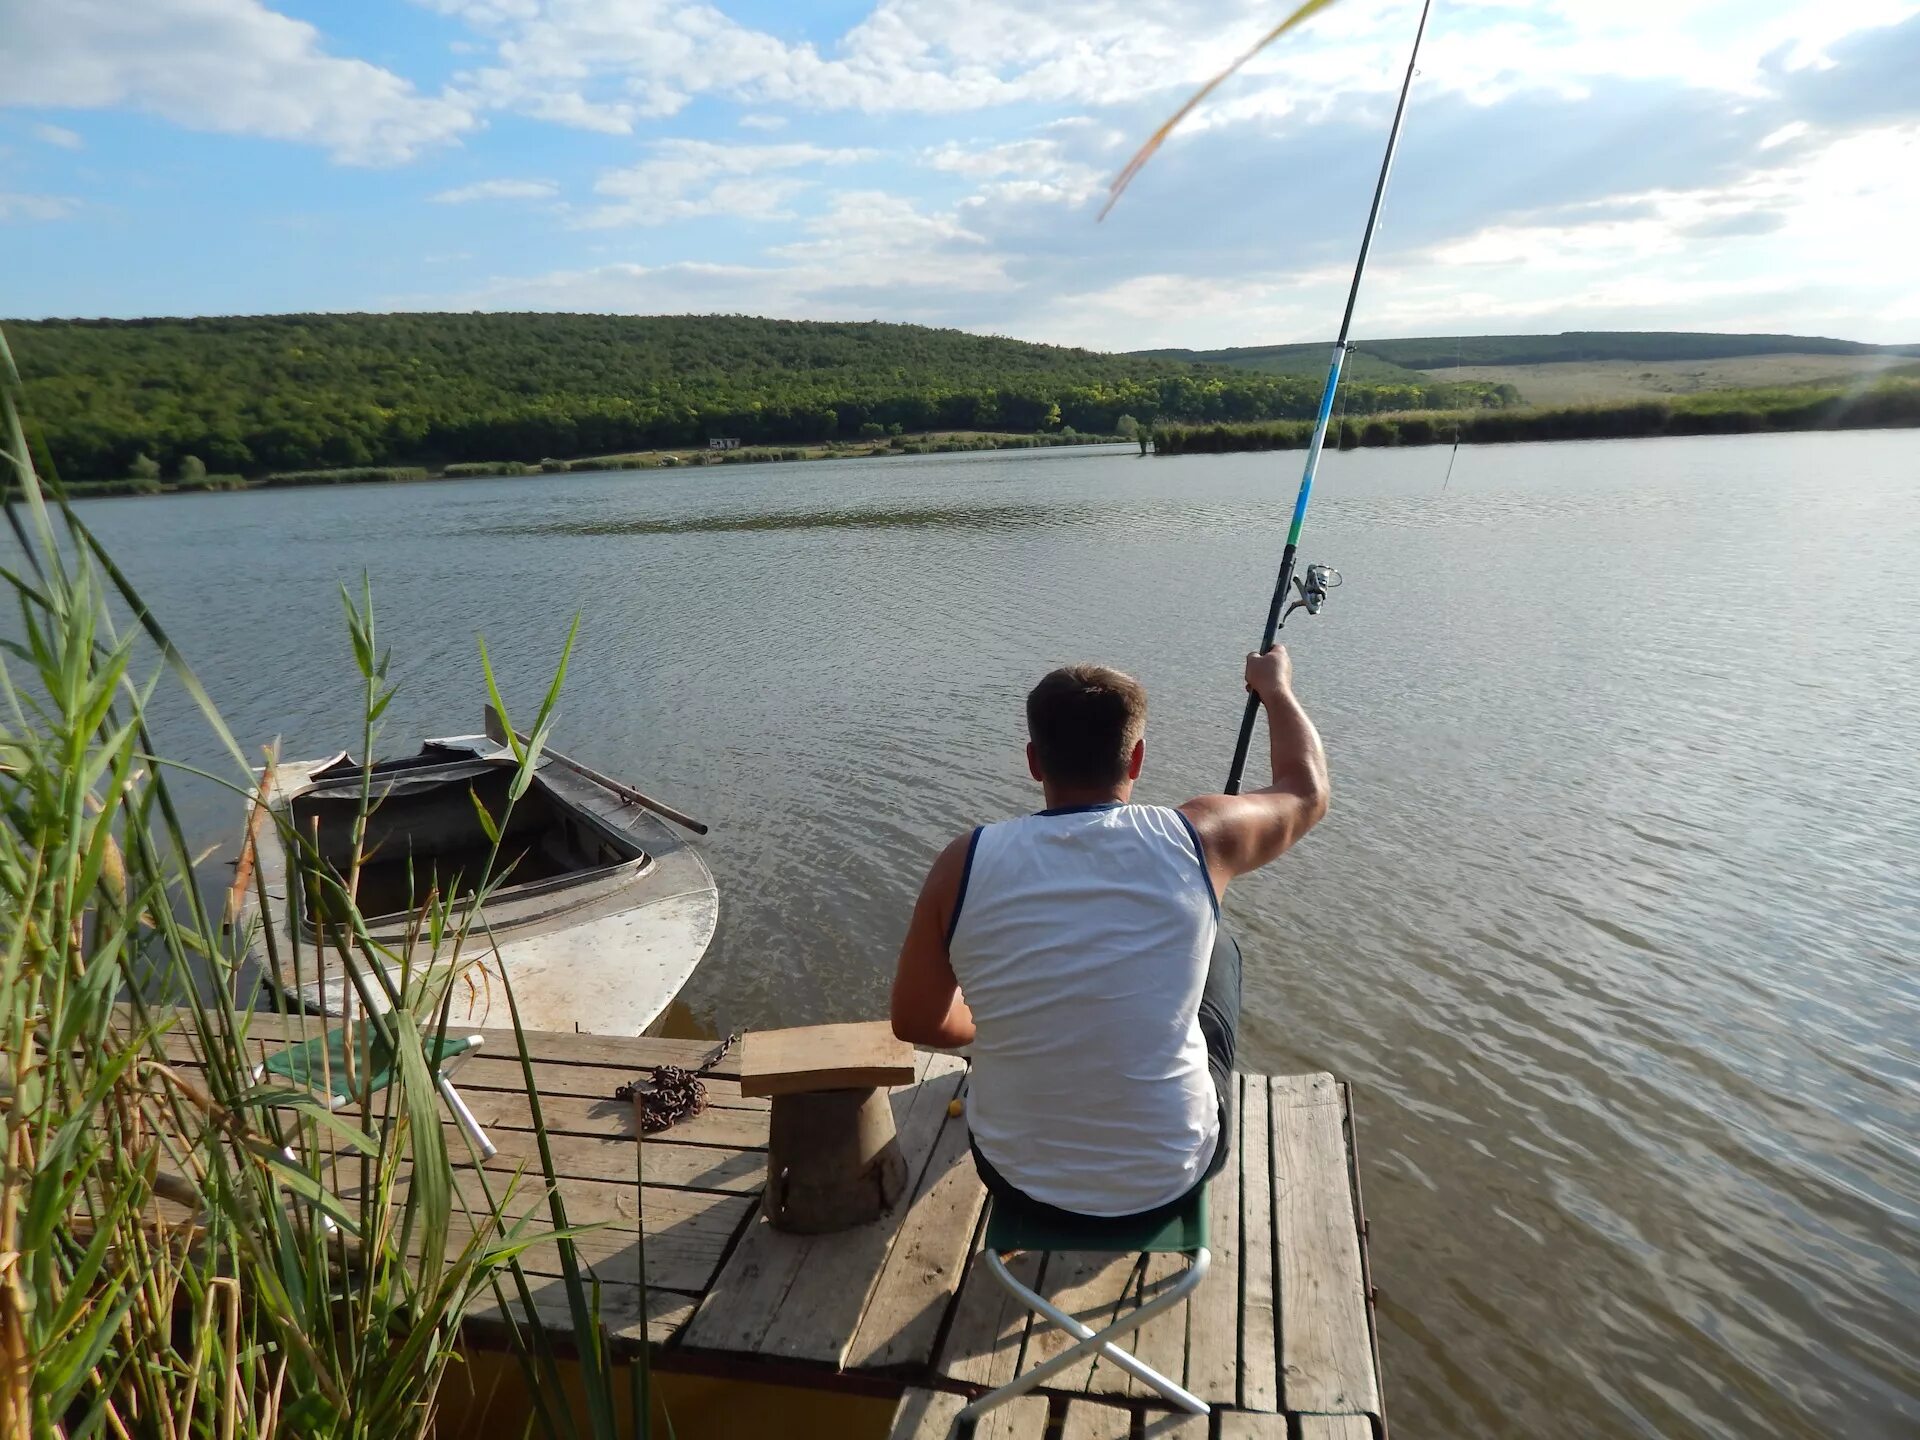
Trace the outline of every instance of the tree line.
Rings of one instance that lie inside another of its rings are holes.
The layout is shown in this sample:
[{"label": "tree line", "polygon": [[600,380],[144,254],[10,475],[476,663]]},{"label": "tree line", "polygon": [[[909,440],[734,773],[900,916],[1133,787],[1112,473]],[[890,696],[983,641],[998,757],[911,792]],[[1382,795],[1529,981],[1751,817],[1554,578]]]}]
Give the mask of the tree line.
[{"label": "tree line", "polygon": [[[539,314],[391,314],[7,323],[41,457],[67,480],[159,476],[187,480],[314,469],[519,462],[688,446],[727,436],[750,445],[808,444],[880,434],[968,431],[1115,433],[1123,415],[1140,421],[1246,422],[1309,416],[1320,389],[1315,379],[1042,345],[908,325],[777,321],[737,316],[646,317]],[[1416,382],[1349,386],[1350,414],[1512,403],[1510,386]]]}]

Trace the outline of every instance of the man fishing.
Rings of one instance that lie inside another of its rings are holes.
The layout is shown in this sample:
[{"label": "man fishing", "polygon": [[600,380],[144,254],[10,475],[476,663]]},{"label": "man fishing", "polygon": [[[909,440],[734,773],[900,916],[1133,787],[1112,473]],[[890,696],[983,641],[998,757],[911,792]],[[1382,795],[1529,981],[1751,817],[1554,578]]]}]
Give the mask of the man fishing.
[{"label": "man fishing", "polygon": [[1175,1204],[1223,1165],[1229,1152],[1224,1099],[1233,1065],[1241,997],[1241,952],[1219,923],[1219,900],[1231,880],[1276,860],[1326,814],[1329,791],[1324,753],[1316,730],[1292,692],[1290,657],[1278,647],[1246,659],[1245,682],[1268,716],[1272,783],[1259,791],[1201,796],[1175,809],[1130,803],[1144,761],[1145,689],[1134,678],[1103,666],[1071,665],[1046,675],[1027,697],[1029,771],[1044,789],[1045,808],[1033,815],[981,827],[947,845],[929,870],[900,953],[891,1004],[893,1031],[907,1042],[938,1047],[973,1047],[968,1117],[978,1169],[989,1190],[1080,1216],[1132,1216]]}]

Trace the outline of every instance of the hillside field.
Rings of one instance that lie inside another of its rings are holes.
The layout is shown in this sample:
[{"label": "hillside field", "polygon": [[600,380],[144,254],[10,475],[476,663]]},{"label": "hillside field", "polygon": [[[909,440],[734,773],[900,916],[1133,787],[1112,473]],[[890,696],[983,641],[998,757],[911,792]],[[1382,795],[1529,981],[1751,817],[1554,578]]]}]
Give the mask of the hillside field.
[{"label": "hillside field", "polygon": [[[1385,384],[1448,381],[1513,387],[1521,403],[1547,406],[1611,402],[1663,395],[1843,382],[1920,362],[1920,345],[1876,345],[1821,337],[1697,332],[1567,332],[1553,335],[1470,336],[1355,341],[1347,362],[1347,378],[1356,383]],[[1311,379],[1325,374],[1331,341],[1203,350],[1169,349],[1137,352],[1139,357],[1228,366],[1257,373]]]},{"label": "hillside field", "polygon": [[1895,354],[1793,354],[1789,353],[1672,361],[1606,360],[1519,365],[1473,365],[1432,369],[1422,373],[1436,380],[1480,381],[1513,386],[1527,405],[1570,405],[1727,390],[1864,381],[1896,369],[1905,370],[1915,363]]}]

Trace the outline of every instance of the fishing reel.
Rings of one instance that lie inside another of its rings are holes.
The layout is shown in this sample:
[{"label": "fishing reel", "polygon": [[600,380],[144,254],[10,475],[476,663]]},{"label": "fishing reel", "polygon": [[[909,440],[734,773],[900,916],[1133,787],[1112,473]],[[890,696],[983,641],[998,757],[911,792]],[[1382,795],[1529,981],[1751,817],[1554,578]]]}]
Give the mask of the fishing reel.
[{"label": "fishing reel", "polygon": [[1292,582],[1300,597],[1289,605],[1282,617],[1281,624],[1297,610],[1304,608],[1310,616],[1317,615],[1326,601],[1329,590],[1340,586],[1344,582],[1341,573],[1332,566],[1313,564],[1306,567],[1304,576],[1294,575]]}]

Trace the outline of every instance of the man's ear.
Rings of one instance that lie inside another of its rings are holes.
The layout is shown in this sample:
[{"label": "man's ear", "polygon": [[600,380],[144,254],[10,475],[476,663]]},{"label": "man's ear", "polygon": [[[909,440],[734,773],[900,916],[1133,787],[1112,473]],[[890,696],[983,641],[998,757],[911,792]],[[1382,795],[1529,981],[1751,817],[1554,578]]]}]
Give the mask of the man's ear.
[{"label": "man's ear", "polygon": [[1131,781],[1138,779],[1142,771],[1144,759],[1144,737],[1136,742],[1130,754],[1127,777]]},{"label": "man's ear", "polygon": [[1044,783],[1045,778],[1040,765],[1037,750],[1034,744],[1030,740],[1026,746],[1026,755],[1029,772],[1032,778],[1037,782]]}]

